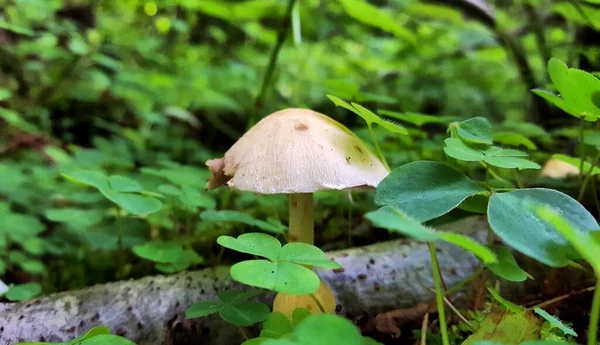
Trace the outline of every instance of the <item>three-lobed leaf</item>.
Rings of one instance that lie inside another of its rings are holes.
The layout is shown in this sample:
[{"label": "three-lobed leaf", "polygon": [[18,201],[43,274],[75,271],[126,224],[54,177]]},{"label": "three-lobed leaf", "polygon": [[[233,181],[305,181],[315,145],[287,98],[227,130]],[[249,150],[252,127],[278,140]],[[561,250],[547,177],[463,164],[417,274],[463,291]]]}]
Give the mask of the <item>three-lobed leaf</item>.
[{"label": "three-lobed leaf", "polygon": [[484,148],[469,145],[462,140],[457,138],[446,138],[445,143],[444,152],[451,157],[462,161],[475,162],[484,162],[493,166],[510,169],[541,169],[540,165],[527,159],[527,153],[513,149],[506,149],[495,146],[488,146]]},{"label": "three-lobed leaf", "polygon": [[230,268],[231,277],[235,280],[244,284],[252,286],[289,294],[300,295],[305,295],[314,293],[319,288],[320,280],[316,273],[310,269],[298,264],[283,261],[277,262],[262,260],[247,260],[235,264]]}]

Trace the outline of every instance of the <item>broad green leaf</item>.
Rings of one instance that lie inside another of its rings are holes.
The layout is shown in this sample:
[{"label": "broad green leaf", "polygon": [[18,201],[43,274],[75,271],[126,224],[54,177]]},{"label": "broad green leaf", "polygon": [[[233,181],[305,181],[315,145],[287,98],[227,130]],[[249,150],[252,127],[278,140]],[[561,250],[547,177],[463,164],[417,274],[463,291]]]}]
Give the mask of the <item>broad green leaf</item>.
[{"label": "broad green leaf", "polygon": [[143,190],[142,186],[136,181],[123,176],[115,175],[111,175],[109,178],[109,184],[111,189],[117,192],[142,192]]},{"label": "broad green leaf", "polygon": [[175,242],[151,241],[141,245],[137,245],[132,248],[133,252],[140,257],[152,261],[160,263],[173,263],[183,261],[185,260],[184,252],[181,243]]},{"label": "broad green leaf", "polygon": [[286,262],[272,262],[264,260],[248,260],[233,265],[230,270],[233,279],[244,284],[256,287],[268,289],[279,292],[296,295],[304,295],[314,293],[318,288],[320,284],[319,277],[311,270],[303,266],[297,264]]},{"label": "broad green leaf", "polygon": [[220,302],[208,301],[200,302],[193,304],[186,310],[185,315],[186,318],[190,319],[203,317],[220,311],[223,306]]},{"label": "broad green leaf", "polygon": [[591,131],[593,132],[589,132],[585,133],[584,139],[584,143],[587,145],[593,146],[594,147],[598,150],[600,150],[600,131]]},{"label": "broad green leaf", "polygon": [[547,321],[554,327],[560,329],[564,334],[569,335],[576,337],[579,335],[571,328],[565,325],[557,318],[551,315],[544,310],[538,307],[537,307],[533,309],[535,312]]},{"label": "broad green leaf", "polygon": [[[551,156],[553,157],[552,158],[559,160],[579,168],[581,160],[578,158],[571,157],[563,154],[555,154]],[[589,163],[584,161],[583,166],[583,173],[587,175],[591,168],[592,172],[591,173],[591,175],[596,175],[600,174],[600,167],[593,167],[593,169],[592,169],[592,165]]]},{"label": "broad green leaf", "polygon": [[415,220],[423,222],[436,218],[447,213],[459,205],[470,196],[487,193],[486,189],[476,184],[462,173],[440,162],[428,161],[416,161],[401,166],[395,169],[378,185],[375,196],[375,202],[381,206],[393,206],[398,208]]},{"label": "broad green leaf", "polygon": [[406,40],[412,44],[416,44],[416,39],[414,34],[406,28],[401,25],[398,20],[389,13],[363,0],[340,0],[346,12],[353,18],[367,25],[375,27],[392,34],[401,39]]},{"label": "broad green leaf", "polygon": [[292,316],[292,321],[294,325],[295,326],[296,326],[312,314],[308,309],[300,307],[298,307],[293,311]]},{"label": "broad green leaf", "polygon": [[487,289],[495,300],[501,304],[505,307],[510,311],[514,313],[520,313],[526,310],[525,309],[525,308],[521,306],[515,304],[503,298],[499,293],[499,292],[494,289],[490,287],[487,288]]},{"label": "broad green leaf", "polygon": [[12,93],[10,90],[2,88],[0,88],[0,102],[3,101],[5,101],[11,98],[12,97]]},{"label": "broad green leaf", "polygon": [[260,335],[261,337],[278,339],[287,334],[293,332],[294,328],[291,322],[283,313],[279,312],[272,312],[263,324],[263,326]]},{"label": "broad green leaf", "polygon": [[246,213],[229,210],[205,210],[200,215],[201,219],[208,222],[224,222],[228,221],[233,222],[240,222],[252,226],[254,226],[262,230],[277,234],[283,234],[287,228],[281,224],[278,224],[271,222],[259,220]]},{"label": "broad green leaf", "polygon": [[533,150],[537,150],[537,145],[532,141],[523,135],[518,133],[512,132],[498,132],[494,134],[494,141],[500,144],[509,146],[513,146],[517,147],[519,146],[523,146],[528,149]]},{"label": "broad green leaf", "polygon": [[528,278],[533,278],[529,274],[518,266],[518,264],[509,249],[505,247],[501,247],[496,254],[498,260],[496,263],[488,264],[487,267],[495,274],[500,277],[509,281],[518,282],[524,281]]},{"label": "broad green leaf", "polygon": [[448,124],[451,122],[456,120],[456,117],[448,116],[438,116],[428,115],[411,112],[400,113],[392,111],[386,110],[378,110],[383,115],[388,116],[395,119],[413,124],[417,126],[417,127],[421,127],[426,124],[432,123],[443,124]]},{"label": "broad green leaf", "polygon": [[191,206],[203,208],[208,209],[214,209],[216,206],[216,201],[211,197],[207,193],[201,192],[194,187],[185,185],[182,188],[182,193],[180,196],[180,200],[185,204]]},{"label": "broad green leaf", "polygon": [[568,265],[571,260],[576,260],[580,257],[564,236],[537,215],[532,207],[545,206],[552,207],[562,214],[573,227],[581,231],[588,232],[599,229],[598,224],[593,217],[584,207],[571,197],[555,190],[539,188],[532,188],[503,193],[496,193],[491,196],[488,208],[488,220],[492,229],[506,244],[525,255],[535,259],[549,266],[559,267]]},{"label": "broad green leaf", "polygon": [[235,325],[242,326],[249,326],[265,320],[270,315],[270,310],[268,306],[262,303],[256,302],[237,302],[239,303],[225,304],[219,313],[223,319]]},{"label": "broad green leaf", "polygon": [[492,126],[486,118],[480,117],[476,117],[460,122],[456,122],[451,124],[451,128],[456,131],[457,135],[464,140],[470,143],[479,144],[491,145],[493,136],[492,130]]},{"label": "broad green leaf", "polygon": [[259,295],[263,292],[259,290],[247,291],[243,291],[227,290],[218,294],[219,299],[224,303],[227,304],[242,302]]},{"label": "broad green leaf", "polygon": [[363,340],[359,329],[349,320],[337,315],[323,314],[314,314],[302,321],[296,328],[294,332],[297,340],[299,344],[306,345],[338,344],[351,345],[361,345]]},{"label": "broad green leaf", "polygon": [[600,256],[597,254],[600,253],[600,242],[597,241],[598,236],[600,236],[600,230],[592,232],[582,232],[577,230],[558,212],[551,207],[547,206],[536,208],[536,212],[539,217],[552,225],[557,231],[561,233],[588,263],[590,263],[597,275],[600,276]]},{"label": "broad green leaf", "polygon": [[100,189],[104,189],[109,190],[108,177],[103,173],[99,171],[91,170],[81,170],[83,171],[78,171],[68,174],[62,174],[65,178],[71,181],[87,185]]},{"label": "broad green leaf", "polygon": [[18,285],[11,287],[8,291],[5,296],[9,301],[21,301],[30,299],[39,296],[42,292],[42,286],[38,283],[27,283]]},{"label": "broad green leaf", "polygon": [[444,147],[444,151],[447,155],[451,157],[459,160],[471,162],[482,161],[485,157],[484,153],[480,150],[469,146],[460,139],[456,138],[447,138],[445,141],[446,146]]},{"label": "broad green leaf", "polygon": [[288,261],[300,264],[304,264],[314,266],[334,269],[342,267],[337,263],[328,259],[324,252],[317,247],[305,243],[297,242],[287,244],[280,250],[278,260],[284,261]]},{"label": "broad green leaf", "polygon": [[279,240],[272,236],[261,233],[248,233],[240,235],[236,238],[229,236],[219,236],[217,239],[217,243],[226,248],[249,254],[265,257],[272,261],[276,261],[282,248]]},{"label": "broad green leaf", "polygon": [[137,194],[108,192],[101,191],[106,197],[121,207],[125,211],[134,215],[145,216],[158,211],[162,208],[162,202],[155,198]]},{"label": "broad green leaf", "polygon": [[40,130],[36,126],[25,120],[23,118],[21,114],[13,110],[4,108],[0,106],[0,118],[10,125],[18,129],[27,133],[33,134],[37,134]]},{"label": "broad green leaf", "polygon": [[458,246],[472,253],[479,258],[486,264],[496,262],[496,256],[490,249],[471,238],[460,234],[450,232],[438,231],[432,228],[427,227],[412,219],[398,209],[390,206],[386,206],[378,210],[367,213],[365,217],[371,221],[376,226],[391,230],[421,241],[437,241],[439,240],[448,242]]}]

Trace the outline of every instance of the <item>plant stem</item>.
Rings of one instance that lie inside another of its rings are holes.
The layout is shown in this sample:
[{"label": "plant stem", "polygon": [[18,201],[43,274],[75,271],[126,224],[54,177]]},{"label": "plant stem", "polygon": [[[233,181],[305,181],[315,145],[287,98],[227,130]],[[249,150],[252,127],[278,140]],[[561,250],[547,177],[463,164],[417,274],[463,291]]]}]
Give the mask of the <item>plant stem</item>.
[{"label": "plant stem", "polygon": [[[271,53],[268,66],[262,82],[261,88],[255,102],[255,109],[261,109],[263,105],[267,90],[270,84],[276,66],[279,53],[284,43],[289,29],[290,19],[296,0],[289,0],[287,8],[278,33],[276,44]],[[248,126],[249,128],[256,123],[256,113],[250,120]]]},{"label": "plant stem", "polygon": [[325,310],[323,306],[320,302],[316,297],[314,294],[310,294],[310,296],[317,305],[322,313],[325,313]]},{"label": "plant stem", "polygon": [[596,180],[594,179],[593,178],[591,183],[592,189],[592,193],[594,197],[595,202],[598,214],[600,215],[600,202],[598,194],[596,187]]},{"label": "plant stem", "polygon": [[392,171],[391,170],[383,154],[375,137],[372,127],[372,126],[369,122],[368,127],[368,128],[371,139],[373,142],[376,149],[377,153],[385,167],[388,171]]},{"label": "plant stem", "polygon": [[289,242],[301,242],[310,244],[314,244],[314,218],[313,193],[296,193],[289,195],[289,233],[288,238]]},{"label": "plant stem", "polygon": [[[594,294],[590,316],[590,321],[588,329],[588,345],[596,345],[598,329],[598,324],[600,316],[600,279],[598,279],[596,283],[596,289]],[[600,275],[599,271],[596,275]]]},{"label": "plant stem", "polygon": [[434,242],[428,242],[429,251],[431,256],[432,272],[435,285],[436,293],[436,300],[440,325],[442,340],[442,345],[450,345],[449,340],[446,320],[444,300],[442,290],[441,278],[437,256]]},{"label": "plant stem", "polygon": [[[594,169],[597,165],[600,160],[600,151],[593,160],[589,170],[585,179],[583,182],[579,192],[578,198],[577,200],[581,202],[585,194],[586,187],[593,175],[592,174]],[[583,172],[580,168],[580,174]],[[583,160],[582,162],[581,166],[582,164],[583,166]]]},{"label": "plant stem", "polygon": [[512,171],[514,175],[518,188],[523,189],[521,188],[525,188],[524,187],[518,173],[516,169],[512,169]]},{"label": "plant stem", "polygon": [[584,135],[584,131],[585,123],[583,119],[582,117],[580,121],[579,139],[579,143],[581,147],[580,159],[579,170],[580,171],[579,178],[580,183],[582,180],[583,174],[582,176],[583,170],[583,165],[585,158],[585,152]]},{"label": "plant stem", "polygon": [[238,325],[236,325],[236,326],[244,338],[245,340],[249,340],[249,337],[248,336],[242,328]]},{"label": "plant stem", "polygon": [[294,41],[295,45],[299,45],[302,41],[302,32],[301,28],[300,11],[300,5],[299,1],[297,1],[294,6],[292,16],[292,24]]}]

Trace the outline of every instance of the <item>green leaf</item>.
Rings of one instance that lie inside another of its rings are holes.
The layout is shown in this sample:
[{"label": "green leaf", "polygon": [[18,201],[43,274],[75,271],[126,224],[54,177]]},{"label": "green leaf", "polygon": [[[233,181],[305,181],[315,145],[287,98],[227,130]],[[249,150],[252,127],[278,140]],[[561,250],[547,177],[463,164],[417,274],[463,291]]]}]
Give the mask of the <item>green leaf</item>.
[{"label": "green leaf", "polygon": [[0,101],[5,101],[11,98],[12,97],[12,93],[10,90],[2,88],[0,88]]},{"label": "green leaf", "polygon": [[406,129],[400,125],[383,119],[376,114],[364,107],[358,104],[354,103],[349,104],[337,97],[330,95],[326,96],[336,105],[344,108],[358,115],[365,120],[365,121],[369,127],[374,123],[379,125],[383,127],[389,131],[393,133],[407,135],[408,133]]},{"label": "green leaf", "polygon": [[594,132],[589,132],[585,133],[584,139],[584,143],[587,145],[593,146],[594,147],[598,150],[600,150],[600,131],[592,131]]},{"label": "green leaf", "polygon": [[270,310],[268,306],[262,303],[256,302],[237,302],[239,303],[225,304],[220,311],[220,316],[225,320],[237,326],[249,326],[265,320],[270,315]]},{"label": "green leaf", "polygon": [[363,340],[359,330],[352,322],[340,316],[325,314],[315,314],[307,318],[297,326],[294,332],[298,343],[304,345],[340,344],[349,345],[361,345]]},{"label": "green leaf", "polygon": [[218,211],[214,210],[206,210],[199,215],[201,219],[208,222],[223,222],[227,221],[232,222],[240,222],[252,226],[254,226],[262,230],[277,234],[283,234],[287,228],[281,224],[266,221],[258,220],[246,213],[229,210],[222,210]]},{"label": "green leaf", "polygon": [[464,140],[469,143],[491,145],[493,136],[492,133],[492,126],[486,118],[482,117],[476,117],[460,122],[456,122],[451,125],[452,128],[455,129],[458,136]]},{"label": "green leaf", "polygon": [[386,206],[378,210],[368,213],[364,216],[371,221],[376,226],[391,230],[421,241],[437,241],[439,240],[448,242],[458,246],[472,253],[479,258],[486,264],[496,262],[496,256],[490,249],[482,245],[470,237],[455,233],[449,232],[438,231],[432,228],[427,227],[412,219],[398,209],[390,206]]},{"label": "green leaf", "polygon": [[265,257],[273,261],[277,260],[281,249],[281,243],[275,237],[261,233],[247,233],[240,235],[236,238],[229,236],[219,236],[217,239],[217,243],[226,248],[249,254]]},{"label": "green leaf", "polygon": [[514,313],[520,313],[526,310],[525,309],[525,308],[521,306],[515,304],[503,298],[499,293],[499,292],[494,289],[490,287],[487,288],[487,289],[495,300],[501,304],[505,307],[510,311]]},{"label": "green leaf", "polygon": [[341,268],[339,264],[333,261],[329,260],[322,250],[315,246],[299,242],[293,242],[285,245],[280,251],[278,260],[285,261],[314,266],[328,268],[332,269]]},{"label": "green leaf", "polygon": [[294,328],[291,322],[283,313],[279,312],[273,312],[265,321],[259,337],[272,338],[277,339],[289,333],[293,332]]},{"label": "green leaf", "polygon": [[375,196],[375,202],[381,206],[393,206],[398,208],[415,220],[423,222],[436,218],[447,213],[459,205],[470,196],[487,193],[486,189],[476,184],[460,172],[440,162],[426,161],[416,161],[401,166],[395,169],[378,185]]},{"label": "green leaf", "polygon": [[8,109],[4,108],[0,106],[0,119],[2,119],[7,123],[12,126],[18,129],[27,133],[33,134],[37,134],[40,130],[36,126],[25,120],[23,118],[21,114],[15,111]]},{"label": "green leaf", "polygon": [[569,335],[576,337],[579,335],[571,328],[565,325],[557,318],[551,315],[544,310],[538,307],[535,307],[534,310],[535,312],[547,321],[554,327],[560,329],[564,334]]},{"label": "green leaf", "polygon": [[400,24],[398,20],[389,13],[363,0],[340,0],[341,3],[348,15],[357,20],[367,25],[372,26],[394,35],[398,38],[406,40],[412,44],[416,44],[416,38],[414,34]]},{"label": "green leaf", "polygon": [[200,302],[193,304],[187,309],[184,316],[188,319],[198,318],[206,316],[220,311],[223,306],[223,304],[219,302],[210,301]]},{"label": "green leaf", "polygon": [[557,318],[549,314],[543,309],[536,307],[533,310],[540,316],[550,323],[550,324],[553,328],[557,328],[561,330],[564,334],[571,335],[575,337],[577,337],[577,333],[570,327],[564,324]]},{"label": "green leaf", "polygon": [[279,292],[296,295],[304,295],[314,293],[318,288],[320,284],[319,277],[311,270],[303,266],[297,264],[286,262],[274,262],[263,260],[248,260],[233,265],[230,270],[233,279],[244,284],[256,287],[268,289]]},{"label": "green leaf", "polygon": [[494,134],[494,141],[500,144],[509,146],[513,146],[517,147],[519,146],[523,146],[528,149],[533,150],[537,150],[537,145],[532,141],[523,135],[518,133],[512,132],[498,132]]},{"label": "green leaf", "polygon": [[191,186],[184,185],[182,188],[182,193],[180,196],[180,200],[185,204],[191,206],[203,208],[208,209],[214,209],[216,206],[216,201],[206,193],[198,191],[195,187]]},{"label": "green leaf", "polygon": [[142,245],[137,245],[132,248],[133,252],[140,257],[152,261],[160,263],[173,263],[180,262],[185,260],[184,252],[181,243],[175,242],[150,241]]},{"label": "green leaf", "polygon": [[292,316],[292,321],[294,325],[295,326],[296,326],[303,321],[303,320],[312,315],[312,314],[308,309],[300,307],[298,307],[293,311]]},{"label": "green leaf", "polygon": [[565,237],[584,259],[590,263],[597,275],[600,275],[600,256],[597,254],[600,253],[600,242],[597,240],[600,235],[600,231],[588,232],[582,232],[577,230],[558,212],[554,208],[547,206],[541,206],[536,209],[536,214],[542,219],[550,224]]},{"label": "green leaf", "polygon": [[486,265],[494,274],[500,277],[509,281],[518,282],[524,281],[528,278],[532,278],[532,276],[518,266],[518,264],[509,249],[505,247],[501,247],[496,254],[497,256],[498,262]]},{"label": "green leaf", "polygon": [[137,194],[107,192],[102,190],[101,191],[107,198],[115,203],[125,211],[134,215],[145,216],[159,211],[162,207],[162,202],[157,199]]},{"label": "green leaf", "polygon": [[40,295],[42,291],[42,286],[38,283],[28,283],[14,286],[9,289],[5,296],[8,300],[14,302],[27,300],[36,297]]},{"label": "green leaf", "polygon": [[400,113],[388,110],[378,110],[383,115],[388,116],[395,119],[413,124],[418,127],[422,127],[423,125],[432,123],[441,124],[448,124],[451,122],[456,120],[456,117],[448,116],[438,116],[428,115],[411,112]]},{"label": "green leaf", "polygon": [[488,220],[492,229],[506,244],[525,255],[535,259],[549,266],[559,267],[568,265],[571,260],[575,260],[580,257],[564,236],[559,233],[554,227],[546,222],[537,215],[532,207],[545,206],[553,207],[564,216],[571,225],[581,231],[588,232],[598,229],[598,224],[590,213],[578,202],[566,194],[551,189],[533,188],[503,193],[496,193],[491,196],[488,209]]},{"label": "green leaf", "polygon": [[61,174],[68,180],[78,183],[94,187],[98,189],[104,189],[109,190],[108,177],[103,173],[99,171],[91,170],[81,170],[83,171],[78,171],[68,174]]},{"label": "green leaf", "polygon": [[505,149],[495,146],[490,146],[484,149],[480,149],[476,147],[467,144],[461,140],[456,138],[446,138],[445,143],[444,152],[449,156],[462,161],[482,161],[496,167],[512,169],[516,168],[520,170],[525,169],[540,169],[540,165],[527,159],[527,153],[518,150],[510,149]]},{"label": "green leaf", "polygon": [[142,192],[143,190],[142,186],[138,182],[123,176],[115,175],[111,175],[109,178],[109,185],[111,189],[117,192]]}]

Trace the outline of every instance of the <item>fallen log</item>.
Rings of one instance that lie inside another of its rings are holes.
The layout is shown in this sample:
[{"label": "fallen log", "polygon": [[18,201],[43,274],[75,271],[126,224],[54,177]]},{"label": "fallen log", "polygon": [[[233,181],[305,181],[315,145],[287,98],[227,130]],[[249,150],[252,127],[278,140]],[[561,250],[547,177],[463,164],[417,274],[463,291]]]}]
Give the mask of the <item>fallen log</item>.
[{"label": "fallen log", "polygon": [[[228,289],[246,289],[246,287],[231,280],[229,276],[229,267],[221,266],[167,276],[152,276],[137,280],[123,281],[93,286],[82,290],[59,293],[24,302],[0,304],[0,345],[10,345],[26,341],[64,341],[74,338],[95,326],[102,325],[109,327],[113,333],[124,336],[140,345],[174,345],[193,344],[216,345],[242,344],[243,339],[236,328],[219,319],[218,315],[192,320],[185,319],[184,314],[188,306],[199,301],[215,300],[218,292]],[[351,318],[361,315],[370,315],[373,319],[378,313],[411,306],[433,300],[431,269],[428,249],[425,243],[405,240],[394,240],[373,245],[328,253],[329,257],[342,265],[342,270],[317,270],[318,274],[330,285],[338,300],[341,314]],[[452,286],[474,273],[480,266],[479,261],[471,254],[451,245],[439,243],[438,254],[446,284]],[[483,217],[469,217],[439,228],[468,234],[479,241],[484,242],[487,234],[487,223]],[[267,293],[258,299],[271,304],[273,293]],[[248,329],[250,334],[257,335],[258,327]],[[454,302],[460,304],[460,294],[453,296]]]}]

